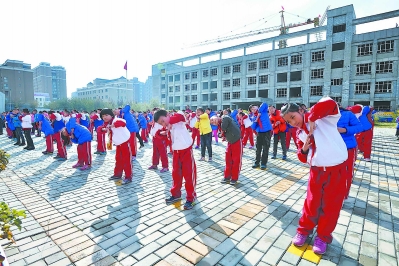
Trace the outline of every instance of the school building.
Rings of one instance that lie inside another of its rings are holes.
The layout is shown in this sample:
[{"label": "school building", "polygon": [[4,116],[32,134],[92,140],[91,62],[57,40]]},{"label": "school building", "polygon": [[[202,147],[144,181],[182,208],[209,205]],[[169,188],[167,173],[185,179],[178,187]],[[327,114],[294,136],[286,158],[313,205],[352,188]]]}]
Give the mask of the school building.
[{"label": "school building", "polygon": [[[182,109],[189,104],[192,110],[197,107],[210,107],[216,110],[228,107],[233,108],[241,107],[247,109],[250,103],[268,102],[279,107],[286,102],[302,102],[309,106],[314,105],[322,96],[329,96],[341,103],[344,107],[355,104],[372,105],[378,110],[395,110],[399,108],[399,69],[398,65],[399,51],[399,28],[395,27],[378,31],[356,34],[356,26],[362,24],[399,16],[399,10],[360,18],[356,18],[353,4],[327,11],[326,25],[260,40],[157,64],[152,66],[153,97],[159,98],[162,104],[169,109],[175,108]],[[251,54],[247,52],[250,48],[270,44],[270,49]],[[229,58],[225,55],[233,51],[241,51],[239,56]],[[204,58],[217,55],[217,60],[204,63]],[[304,38],[304,43],[296,45],[292,39]],[[325,40],[314,40],[319,33],[325,34]],[[194,62],[198,63],[187,66],[186,62]]]}]

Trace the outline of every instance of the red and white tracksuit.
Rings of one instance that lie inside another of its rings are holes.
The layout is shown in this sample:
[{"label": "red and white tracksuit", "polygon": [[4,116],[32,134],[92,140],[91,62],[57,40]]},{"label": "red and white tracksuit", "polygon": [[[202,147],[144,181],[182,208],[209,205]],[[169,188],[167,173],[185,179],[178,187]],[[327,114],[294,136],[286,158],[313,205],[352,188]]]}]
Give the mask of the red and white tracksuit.
[{"label": "red and white tracksuit", "polygon": [[181,197],[181,189],[184,177],[185,182],[186,196],[187,201],[193,202],[196,198],[196,194],[195,190],[197,177],[196,164],[193,156],[192,145],[192,139],[186,128],[184,115],[180,110],[177,113],[170,117],[170,124],[172,125],[171,134],[173,153],[173,165],[172,176],[173,180],[172,187],[170,191],[173,197]]},{"label": "red and white tracksuit", "polygon": [[196,141],[196,146],[200,146],[200,132],[198,128],[195,128],[195,124],[197,121],[196,112],[195,114],[194,112],[190,114],[189,125],[189,126],[191,129],[193,144],[195,143],[195,139]]},{"label": "red and white tracksuit", "polygon": [[146,128],[142,128],[140,133],[141,135],[141,137],[144,142],[148,142],[147,135],[147,130]]},{"label": "red and white tracksuit", "polygon": [[111,129],[111,136],[113,144],[116,146],[114,176],[121,177],[124,171],[125,173],[125,179],[132,180],[132,156],[130,144],[129,140],[131,135],[129,131],[126,127],[126,121],[123,119],[115,117],[112,122],[113,127]]},{"label": "red and white tracksuit", "polygon": [[224,178],[231,178],[231,180],[237,181],[241,170],[242,162],[243,144],[240,139],[233,143],[227,143],[226,151],[225,156],[225,164],[226,162],[224,173]]},{"label": "red and white tracksuit", "polygon": [[346,182],[347,191],[345,197],[346,198],[348,198],[353,177],[354,173],[354,166],[357,156],[357,147],[349,149],[348,150],[348,158],[346,162],[347,174],[347,184]]},{"label": "red and white tracksuit", "polygon": [[[348,154],[346,146],[336,126],[340,116],[339,109],[336,103],[332,99],[327,97],[322,99],[315,105],[311,109],[309,113],[305,113],[303,127],[298,130],[298,151],[297,153],[299,161],[310,164],[310,172],[307,190],[307,196],[304,203],[303,212],[302,216],[299,221],[297,232],[303,235],[308,235],[312,233],[314,228],[317,226],[317,235],[323,241],[327,243],[332,243],[332,233],[335,229],[343,202],[347,192],[347,164]],[[302,149],[309,133],[307,121],[313,121],[317,125],[311,138],[311,146],[307,152],[303,154]]]},{"label": "red and white tracksuit", "polygon": [[290,145],[291,137],[294,141],[294,143],[297,148],[298,148],[297,143],[297,128],[293,127],[295,128],[288,128],[288,131],[286,133],[286,146],[287,150],[289,149]]},{"label": "red and white tracksuit", "polygon": [[46,138],[46,152],[48,152],[53,153],[54,151],[53,136],[53,134],[49,134],[51,135],[47,135]]},{"label": "red and white tracksuit", "polygon": [[166,132],[166,128],[162,127],[159,123],[154,123],[153,127],[151,129],[150,134],[153,138],[153,149],[152,162],[152,166],[158,166],[160,158],[162,163],[162,168],[168,168],[168,162],[167,151],[166,147],[168,142],[167,135],[161,135],[160,132],[162,131]]},{"label": "red and white tracksuit", "polygon": [[67,158],[67,154],[66,147],[65,148],[64,143],[61,137],[61,130],[60,132],[54,133],[53,136],[54,140],[56,140],[57,144],[57,155],[62,158]]},{"label": "red and white tracksuit", "polygon": [[83,166],[84,165],[88,165],[90,166],[92,162],[91,147],[91,142],[85,142],[83,143],[78,145],[77,148],[78,160],[78,164]]},{"label": "red and white tracksuit", "polygon": [[372,143],[373,133],[372,129],[370,129],[357,134],[356,135],[356,140],[358,145],[358,149],[363,152],[363,156],[365,159],[369,159],[371,157]]},{"label": "red and white tracksuit", "polygon": [[106,139],[105,141],[106,131],[101,130],[105,127],[101,126],[98,126],[96,131],[97,133],[97,152],[106,152]]},{"label": "red and white tracksuit", "polygon": [[129,141],[131,150],[132,156],[136,157],[137,153],[137,146],[136,133],[134,132],[130,132],[130,137]]},{"label": "red and white tracksuit", "polygon": [[252,146],[254,146],[254,143],[253,130],[251,126],[252,124],[252,122],[248,116],[249,115],[244,115],[242,119],[244,127],[244,136],[242,142],[245,147],[249,138],[250,144]]}]

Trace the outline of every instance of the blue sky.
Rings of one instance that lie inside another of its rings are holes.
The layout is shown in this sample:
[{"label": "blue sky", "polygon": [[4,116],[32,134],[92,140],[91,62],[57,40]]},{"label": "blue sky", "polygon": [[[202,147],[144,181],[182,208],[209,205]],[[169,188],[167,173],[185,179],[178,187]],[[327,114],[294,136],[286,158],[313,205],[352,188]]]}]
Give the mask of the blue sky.
[{"label": "blue sky", "polygon": [[[286,17],[287,23],[301,22],[323,14],[328,4],[333,8],[353,4],[357,17],[361,17],[399,9],[399,0],[357,0],[353,1],[337,0],[332,1],[298,0],[271,1],[267,0],[174,0],[11,0],[0,0],[0,15],[2,22],[0,49],[0,64],[7,59],[22,60],[35,66],[42,62],[48,62],[54,65],[63,65],[67,71],[67,79],[68,95],[97,77],[104,78],[114,78],[125,75],[123,68],[126,59],[128,62],[128,78],[135,76],[144,82],[151,73],[151,66],[157,63],[239,43],[245,42],[246,39],[189,49],[181,49],[187,44],[205,40],[228,34],[232,31],[235,33],[279,25],[280,21],[278,13],[283,5],[287,12]],[[357,33],[394,27],[399,21],[399,17],[380,22],[357,27]],[[269,35],[277,35],[278,32]]]}]

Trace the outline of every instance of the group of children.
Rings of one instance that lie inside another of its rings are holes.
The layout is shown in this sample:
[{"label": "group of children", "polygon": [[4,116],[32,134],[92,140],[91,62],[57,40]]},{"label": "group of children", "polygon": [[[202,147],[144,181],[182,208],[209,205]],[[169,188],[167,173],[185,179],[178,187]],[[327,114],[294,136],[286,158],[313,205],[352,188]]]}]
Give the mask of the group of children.
[{"label": "group of children", "polygon": [[[348,197],[353,175],[354,165],[358,152],[362,152],[365,161],[370,161],[373,123],[371,115],[372,107],[357,105],[344,109],[331,98],[326,97],[322,99],[309,110],[303,104],[287,103],[279,110],[265,103],[259,105],[250,105],[247,113],[240,109],[234,110],[226,109],[217,113],[209,109],[203,109],[168,112],[162,109],[155,108],[144,117],[141,113],[137,115],[127,106],[115,110],[107,109],[100,109],[90,115],[86,113],[68,112],[43,112],[38,115],[38,127],[45,135],[47,148],[44,154],[53,154],[53,140],[57,141],[57,160],[66,160],[66,145],[71,141],[77,144],[78,161],[73,167],[88,170],[91,165],[91,143],[93,130],[97,131],[97,153],[102,154],[116,145],[114,174],[112,180],[122,180],[122,185],[132,182],[132,164],[137,152],[137,137],[148,143],[148,135],[152,136],[153,148],[152,163],[149,169],[156,170],[160,160],[162,165],[161,172],[169,171],[167,152],[168,146],[172,155],[172,187],[170,191],[171,195],[165,202],[170,204],[181,200],[181,190],[184,178],[186,195],[185,209],[191,209],[195,205],[196,197],[195,191],[197,175],[193,149],[201,147],[200,162],[205,160],[206,150],[208,154],[208,160],[212,162],[212,137],[217,145],[220,137],[226,142],[225,167],[222,183],[237,184],[241,169],[243,149],[249,139],[251,148],[255,147],[254,136],[256,136],[256,154],[252,168],[265,170],[268,160],[269,150],[272,136],[274,141],[272,158],[276,158],[278,142],[281,142],[283,153],[282,159],[286,161],[291,137],[297,147],[297,156],[301,162],[309,164],[310,170],[307,193],[302,215],[293,244],[301,247],[317,225],[317,235],[313,247],[314,253],[323,254],[332,240],[332,233],[335,228],[344,199]],[[17,122],[10,124],[11,120],[7,120],[7,129],[20,136],[20,131],[29,128],[27,124],[29,112],[24,109],[21,115],[15,110],[8,114],[11,119],[22,121],[19,131]],[[105,144],[106,134],[109,141]]]}]

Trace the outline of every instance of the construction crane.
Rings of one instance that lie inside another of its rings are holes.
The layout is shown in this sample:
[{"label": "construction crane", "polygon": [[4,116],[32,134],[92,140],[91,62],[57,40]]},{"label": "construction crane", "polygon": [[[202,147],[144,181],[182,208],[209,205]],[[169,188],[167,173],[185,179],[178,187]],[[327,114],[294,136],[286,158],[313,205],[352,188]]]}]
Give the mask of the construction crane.
[{"label": "construction crane", "polygon": [[[276,31],[280,31],[280,35],[284,35],[288,33],[289,29],[301,26],[308,25],[313,23],[315,27],[321,26],[320,21],[320,17],[315,17],[313,20],[309,18],[305,22],[301,23],[291,23],[287,25],[285,24],[284,13],[284,9],[282,6],[282,10],[278,13],[281,13],[281,25],[247,32],[226,36],[213,39],[196,43],[186,46],[186,48],[190,48],[222,42],[258,35]],[[279,49],[287,47],[287,40],[279,40]],[[323,16],[321,21],[324,23],[327,15],[327,11],[330,6],[328,6]],[[322,37],[320,34],[319,38],[321,39]]]},{"label": "construction crane", "polygon": [[[319,22],[319,26],[322,26],[324,23],[327,17],[327,11],[329,10],[330,6],[328,6],[325,11]],[[321,32],[318,32],[315,34],[316,38],[317,41],[321,41],[323,37]]]}]

